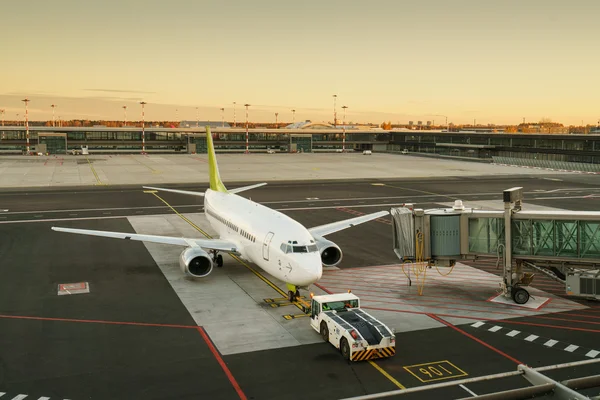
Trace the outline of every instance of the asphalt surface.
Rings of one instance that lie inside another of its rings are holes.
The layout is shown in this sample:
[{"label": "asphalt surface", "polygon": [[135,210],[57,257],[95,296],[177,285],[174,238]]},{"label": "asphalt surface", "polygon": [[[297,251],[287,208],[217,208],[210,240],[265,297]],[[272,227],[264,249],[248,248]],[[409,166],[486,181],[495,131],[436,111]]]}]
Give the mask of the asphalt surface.
[{"label": "asphalt surface", "polygon": [[[410,332],[397,332],[397,356],[375,363],[389,375],[385,375],[368,363],[344,363],[336,349],[325,343],[224,356],[216,354],[209,338],[198,328],[142,243],[104,239],[89,241],[86,237],[56,235],[49,228],[54,225],[90,229],[134,231],[123,216],[173,213],[170,209],[140,188],[101,187],[55,190],[0,191],[0,392],[10,399],[18,395],[72,399],[244,399],[334,399],[399,389],[389,376],[408,388],[439,382],[515,370],[520,361],[533,367],[580,360],[587,357],[467,325]],[[571,174],[557,177],[481,178],[378,181],[277,183],[243,193],[248,197],[284,212],[309,227],[410,202],[427,209],[459,198],[466,201],[500,200],[502,190],[516,186],[524,186],[527,203],[573,210],[599,210],[600,184],[598,177]],[[499,321],[492,324],[599,350],[600,304],[588,302],[589,309]],[[390,264],[398,261],[390,247],[391,226],[383,221],[371,221],[359,229],[351,229],[328,236],[344,250],[343,268]],[[477,394],[528,386],[522,377],[466,385]],[[160,195],[180,212],[200,212],[203,199],[166,193]],[[398,397],[414,399],[471,397],[465,388],[456,387]],[[89,295],[57,296],[58,283],[91,281]],[[599,364],[549,372],[548,376],[561,379],[597,374]],[[454,376],[435,382],[419,369],[433,367],[439,371],[441,364]],[[474,266],[495,273],[489,264],[474,262]],[[201,192],[205,187],[186,186],[171,186]],[[589,389],[581,393],[598,395],[598,389]]]}]

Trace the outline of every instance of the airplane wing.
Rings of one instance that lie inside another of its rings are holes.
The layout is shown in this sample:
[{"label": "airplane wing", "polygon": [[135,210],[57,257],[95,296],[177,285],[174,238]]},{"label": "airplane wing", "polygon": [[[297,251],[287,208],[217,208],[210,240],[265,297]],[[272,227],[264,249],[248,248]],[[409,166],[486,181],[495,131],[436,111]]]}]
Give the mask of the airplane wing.
[{"label": "airplane wing", "polygon": [[204,193],[202,192],[187,191],[183,190],[169,189],[153,187],[141,186],[145,189],[148,189],[162,191],[170,192],[175,193],[191,195],[200,196],[204,196]]},{"label": "airplane wing", "polygon": [[[204,192],[198,192],[181,190],[152,187],[143,186],[144,189],[148,189],[176,193],[190,195],[200,196],[204,196]],[[268,183],[260,183],[252,185],[246,186],[233,189],[228,189],[228,193],[237,193],[253,189],[262,186],[266,185]]]},{"label": "airplane wing", "polygon": [[237,252],[237,244],[225,240],[217,239],[186,238],[182,237],[176,237],[149,235],[115,232],[78,229],[54,227],[50,228],[55,231],[62,232],[96,236],[121,239],[167,244],[191,247],[198,246],[205,249],[209,249],[227,252]]},{"label": "airplane wing", "polygon": [[308,229],[310,233],[314,236],[320,236],[322,237],[330,234],[336,232],[376,219],[389,214],[387,210],[378,212],[362,216],[348,219],[327,224],[315,227]]},{"label": "airplane wing", "polygon": [[255,184],[247,186],[232,189],[228,189],[228,192],[231,193],[237,193],[249,190],[266,185],[268,183],[257,183],[259,184]]}]

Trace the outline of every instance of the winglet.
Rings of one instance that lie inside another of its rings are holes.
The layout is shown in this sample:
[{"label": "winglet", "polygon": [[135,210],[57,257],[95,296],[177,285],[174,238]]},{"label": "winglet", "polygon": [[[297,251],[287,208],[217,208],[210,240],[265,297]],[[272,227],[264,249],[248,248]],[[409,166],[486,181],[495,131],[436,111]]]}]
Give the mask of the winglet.
[{"label": "winglet", "polygon": [[209,169],[210,189],[218,192],[229,193],[221,180],[216,159],[216,156],[213,143],[211,131],[209,126],[206,126],[207,148],[208,152],[209,164]]}]

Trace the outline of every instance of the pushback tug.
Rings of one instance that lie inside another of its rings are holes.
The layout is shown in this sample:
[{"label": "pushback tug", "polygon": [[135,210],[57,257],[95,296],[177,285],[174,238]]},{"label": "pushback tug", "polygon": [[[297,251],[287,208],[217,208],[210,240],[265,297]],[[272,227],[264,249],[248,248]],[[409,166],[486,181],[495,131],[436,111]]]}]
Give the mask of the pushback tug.
[{"label": "pushback tug", "polygon": [[395,354],[395,334],[384,324],[360,308],[360,298],[348,291],[348,293],[335,294],[315,296],[311,294],[310,325],[322,335],[323,340],[338,348],[345,359],[351,361],[360,361],[390,357]]}]

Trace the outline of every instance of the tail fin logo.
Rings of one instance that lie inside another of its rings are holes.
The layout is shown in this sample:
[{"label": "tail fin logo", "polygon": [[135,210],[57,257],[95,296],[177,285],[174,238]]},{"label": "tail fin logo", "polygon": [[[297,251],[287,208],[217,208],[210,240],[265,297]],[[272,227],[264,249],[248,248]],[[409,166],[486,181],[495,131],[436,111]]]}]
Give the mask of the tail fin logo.
[{"label": "tail fin logo", "polygon": [[206,126],[206,136],[208,152],[209,164],[209,171],[210,189],[216,191],[226,193],[228,192],[225,186],[221,180],[218,168],[212,135],[209,126]]}]

